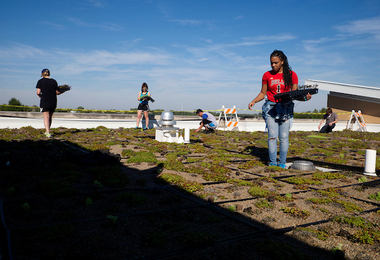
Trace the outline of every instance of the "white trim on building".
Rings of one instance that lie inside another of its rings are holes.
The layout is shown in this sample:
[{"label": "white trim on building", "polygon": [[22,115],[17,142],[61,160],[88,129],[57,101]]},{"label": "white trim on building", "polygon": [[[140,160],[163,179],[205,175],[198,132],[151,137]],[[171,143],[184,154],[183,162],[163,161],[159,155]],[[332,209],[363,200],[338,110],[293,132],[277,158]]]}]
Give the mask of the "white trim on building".
[{"label": "white trim on building", "polygon": [[380,99],[380,88],[356,85],[347,84],[332,82],[318,80],[306,79],[305,81],[305,85],[313,85],[317,84],[318,85],[318,89],[323,90],[329,91],[360,96],[378,99]]}]

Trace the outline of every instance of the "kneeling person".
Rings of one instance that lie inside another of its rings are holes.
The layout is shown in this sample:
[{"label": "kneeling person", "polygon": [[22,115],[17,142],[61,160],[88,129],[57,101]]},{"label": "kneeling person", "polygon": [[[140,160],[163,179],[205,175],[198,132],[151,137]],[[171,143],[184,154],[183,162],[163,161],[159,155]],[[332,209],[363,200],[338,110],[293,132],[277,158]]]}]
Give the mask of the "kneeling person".
[{"label": "kneeling person", "polygon": [[[324,114],[323,118],[320,123],[318,128],[320,133],[331,133],[335,126],[338,121],[338,117],[336,113],[333,112],[331,108],[328,108],[325,115]],[[325,125],[321,128],[321,126],[325,120],[327,120],[326,121]]]},{"label": "kneeling person", "polygon": [[202,122],[201,120],[199,128],[194,131],[195,132],[199,132],[203,127],[205,128],[205,132],[214,132],[217,126],[217,122],[215,118],[211,113],[205,112],[204,112],[200,109],[199,108],[196,112],[197,115],[201,117],[202,117]]}]

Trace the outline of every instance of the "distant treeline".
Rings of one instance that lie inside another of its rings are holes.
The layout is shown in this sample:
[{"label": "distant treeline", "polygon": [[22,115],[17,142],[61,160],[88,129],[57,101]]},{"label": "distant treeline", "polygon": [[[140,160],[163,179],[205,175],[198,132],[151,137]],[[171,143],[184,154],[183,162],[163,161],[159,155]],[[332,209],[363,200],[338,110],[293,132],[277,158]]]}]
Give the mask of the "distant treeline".
[{"label": "distant treeline", "polygon": [[[77,109],[61,108],[57,108],[55,112],[80,113],[91,113],[114,114],[137,114],[137,108],[132,108],[129,110],[101,110],[83,109],[81,108]],[[31,107],[22,105],[21,106],[11,105],[7,105],[3,104],[5,105],[0,105],[0,111],[7,111],[30,112],[39,112],[40,108],[36,106]],[[319,111],[315,109],[313,112],[308,111],[304,113],[294,113],[294,118],[301,119],[322,119],[327,109],[322,109]],[[192,111],[179,111],[169,110],[175,115],[196,116],[196,110]],[[238,113],[239,118],[262,118],[262,113],[252,114],[246,114]],[[155,115],[159,115],[165,110],[161,109],[155,109],[157,110],[152,110],[148,113]],[[211,111],[210,113],[219,118],[220,111]]]},{"label": "distant treeline", "polygon": [[36,106],[31,107],[27,106],[22,106],[24,105],[19,106],[17,105],[7,105],[3,104],[5,105],[0,105],[0,111],[10,111],[27,112],[39,112],[40,110],[40,108]]}]

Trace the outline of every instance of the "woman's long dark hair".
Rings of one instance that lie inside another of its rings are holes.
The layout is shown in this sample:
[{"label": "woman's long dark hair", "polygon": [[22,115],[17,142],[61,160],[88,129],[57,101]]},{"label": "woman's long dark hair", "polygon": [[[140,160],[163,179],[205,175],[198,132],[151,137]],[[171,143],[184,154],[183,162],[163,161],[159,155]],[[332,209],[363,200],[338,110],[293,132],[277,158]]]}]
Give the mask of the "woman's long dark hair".
[{"label": "woman's long dark hair", "polygon": [[146,87],[148,92],[148,87],[147,83],[144,82],[141,87],[141,91],[143,91],[143,88]]},{"label": "woman's long dark hair", "polygon": [[274,50],[270,56],[271,57],[278,57],[281,61],[285,62],[283,64],[283,75],[285,87],[290,87],[293,85],[292,80],[292,70],[288,62],[287,56],[281,51],[279,50]]}]

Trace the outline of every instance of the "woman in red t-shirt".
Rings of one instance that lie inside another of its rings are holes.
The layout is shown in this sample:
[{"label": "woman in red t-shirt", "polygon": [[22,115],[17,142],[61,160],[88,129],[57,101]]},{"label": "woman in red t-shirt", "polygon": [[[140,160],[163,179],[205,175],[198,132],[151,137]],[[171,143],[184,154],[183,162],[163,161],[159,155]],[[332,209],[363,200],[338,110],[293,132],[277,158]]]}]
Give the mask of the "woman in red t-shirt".
[{"label": "woman in red t-shirt", "polygon": [[[249,103],[248,108],[251,109],[256,103],[262,101],[267,95],[267,99],[262,108],[262,114],[268,129],[268,138],[269,166],[279,166],[286,169],[286,160],[289,143],[289,131],[292,125],[293,119],[293,112],[294,104],[291,100],[285,103],[279,103],[274,99],[274,95],[290,91],[297,90],[298,86],[298,78],[296,73],[292,71],[285,54],[281,51],[275,49],[270,56],[270,61],[272,70],[264,73],[262,80],[262,87],[261,91],[253,101]],[[277,164],[277,138],[280,142],[280,152],[279,161]],[[308,93],[307,100],[308,100],[312,97]]]}]

